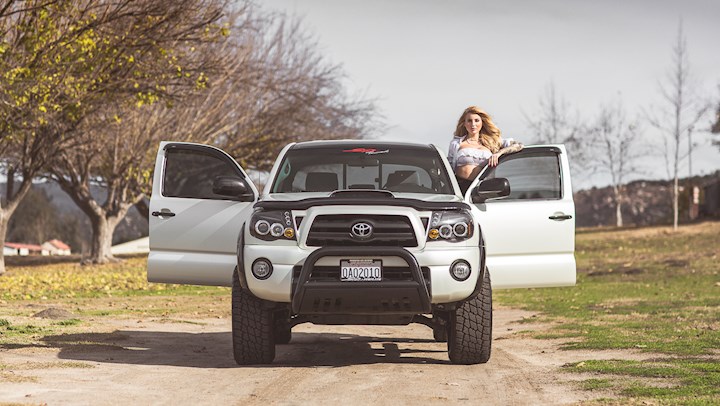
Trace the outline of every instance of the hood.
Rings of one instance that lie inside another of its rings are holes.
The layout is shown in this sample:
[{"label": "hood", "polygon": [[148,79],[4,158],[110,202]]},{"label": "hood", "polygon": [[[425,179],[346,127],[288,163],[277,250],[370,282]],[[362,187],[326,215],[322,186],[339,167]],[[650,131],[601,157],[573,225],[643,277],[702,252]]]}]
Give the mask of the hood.
[{"label": "hood", "polygon": [[469,209],[470,207],[460,196],[454,195],[423,194],[415,193],[394,193],[377,190],[344,190],[332,192],[318,192],[282,193],[263,195],[254,207],[260,209],[301,210],[316,206],[360,205],[365,206],[392,206],[407,207],[419,210],[450,210]]},{"label": "hood", "polygon": [[[300,193],[279,193],[265,194],[260,196],[259,201],[270,202],[286,202],[303,200],[308,199],[329,198],[334,192],[302,192]],[[453,195],[428,194],[424,193],[412,193],[390,192],[396,199],[409,199],[430,202],[463,202],[464,200],[461,196]],[[352,190],[352,192],[363,192],[360,190]]]}]

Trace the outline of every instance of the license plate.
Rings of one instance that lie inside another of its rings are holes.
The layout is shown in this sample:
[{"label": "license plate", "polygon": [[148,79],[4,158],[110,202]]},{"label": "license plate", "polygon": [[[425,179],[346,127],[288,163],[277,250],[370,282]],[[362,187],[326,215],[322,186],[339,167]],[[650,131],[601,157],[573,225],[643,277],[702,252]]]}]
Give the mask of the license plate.
[{"label": "license plate", "polygon": [[340,281],[382,281],[382,261],[378,260],[352,259],[340,260],[341,268],[341,272]]}]

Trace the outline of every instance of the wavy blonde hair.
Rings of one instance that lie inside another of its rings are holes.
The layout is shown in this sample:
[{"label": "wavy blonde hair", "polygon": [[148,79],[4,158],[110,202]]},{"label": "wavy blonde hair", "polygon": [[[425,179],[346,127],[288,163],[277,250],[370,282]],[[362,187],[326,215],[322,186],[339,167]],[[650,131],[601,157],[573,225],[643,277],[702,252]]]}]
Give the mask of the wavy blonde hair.
[{"label": "wavy blonde hair", "polygon": [[454,135],[453,136],[467,138],[468,133],[464,125],[467,115],[472,114],[476,114],[480,116],[482,121],[482,127],[480,130],[480,143],[494,153],[498,152],[502,146],[501,139],[501,132],[497,126],[493,122],[489,114],[483,110],[476,106],[470,106],[464,110],[458,121]]}]

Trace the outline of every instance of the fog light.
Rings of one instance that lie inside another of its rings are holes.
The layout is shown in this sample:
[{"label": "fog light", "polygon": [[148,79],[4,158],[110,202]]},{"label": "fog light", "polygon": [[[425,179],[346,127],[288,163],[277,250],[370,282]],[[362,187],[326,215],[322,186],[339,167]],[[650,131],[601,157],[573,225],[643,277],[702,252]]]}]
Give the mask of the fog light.
[{"label": "fog light", "polygon": [[431,229],[428,234],[429,238],[434,240],[438,238],[439,234],[439,231],[436,229]]},{"label": "fog light", "polygon": [[285,237],[289,239],[293,238],[295,234],[294,235],[294,230],[291,228],[286,228],[283,233]]},{"label": "fog light", "polygon": [[450,269],[450,273],[453,278],[459,281],[464,281],[468,279],[470,275],[471,271],[470,264],[463,260],[457,260],[451,265]]},{"label": "fog light", "polygon": [[267,259],[261,258],[254,261],[251,269],[252,273],[257,279],[262,280],[269,278],[272,273],[273,269],[271,262]]}]

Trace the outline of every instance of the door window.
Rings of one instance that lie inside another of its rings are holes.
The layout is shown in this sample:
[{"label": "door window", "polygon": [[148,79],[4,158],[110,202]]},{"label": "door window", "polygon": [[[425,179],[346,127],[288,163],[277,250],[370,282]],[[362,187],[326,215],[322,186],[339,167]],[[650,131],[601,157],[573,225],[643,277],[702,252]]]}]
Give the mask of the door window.
[{"label": "door window", "polygon": [[510,195],[498,201],[521,200],[547,200],[562,199],[560,164],[558,157],[555,153],[524,153],[520,152],[505,159],[495,168],[490,170],[485,179],[494,178],[507,178],[509,182],[511,191]]},{"label": "door window", "polygon": [[167,197],[206,199],[227,199],[229,197],[213,193],[213,183],[219,177],[232,177],[243,179],[242,175],[236,167],[224,157],[199,150],[191,149],[167,149],[166,154],[166,159],[163,183],[163,195]]}]

